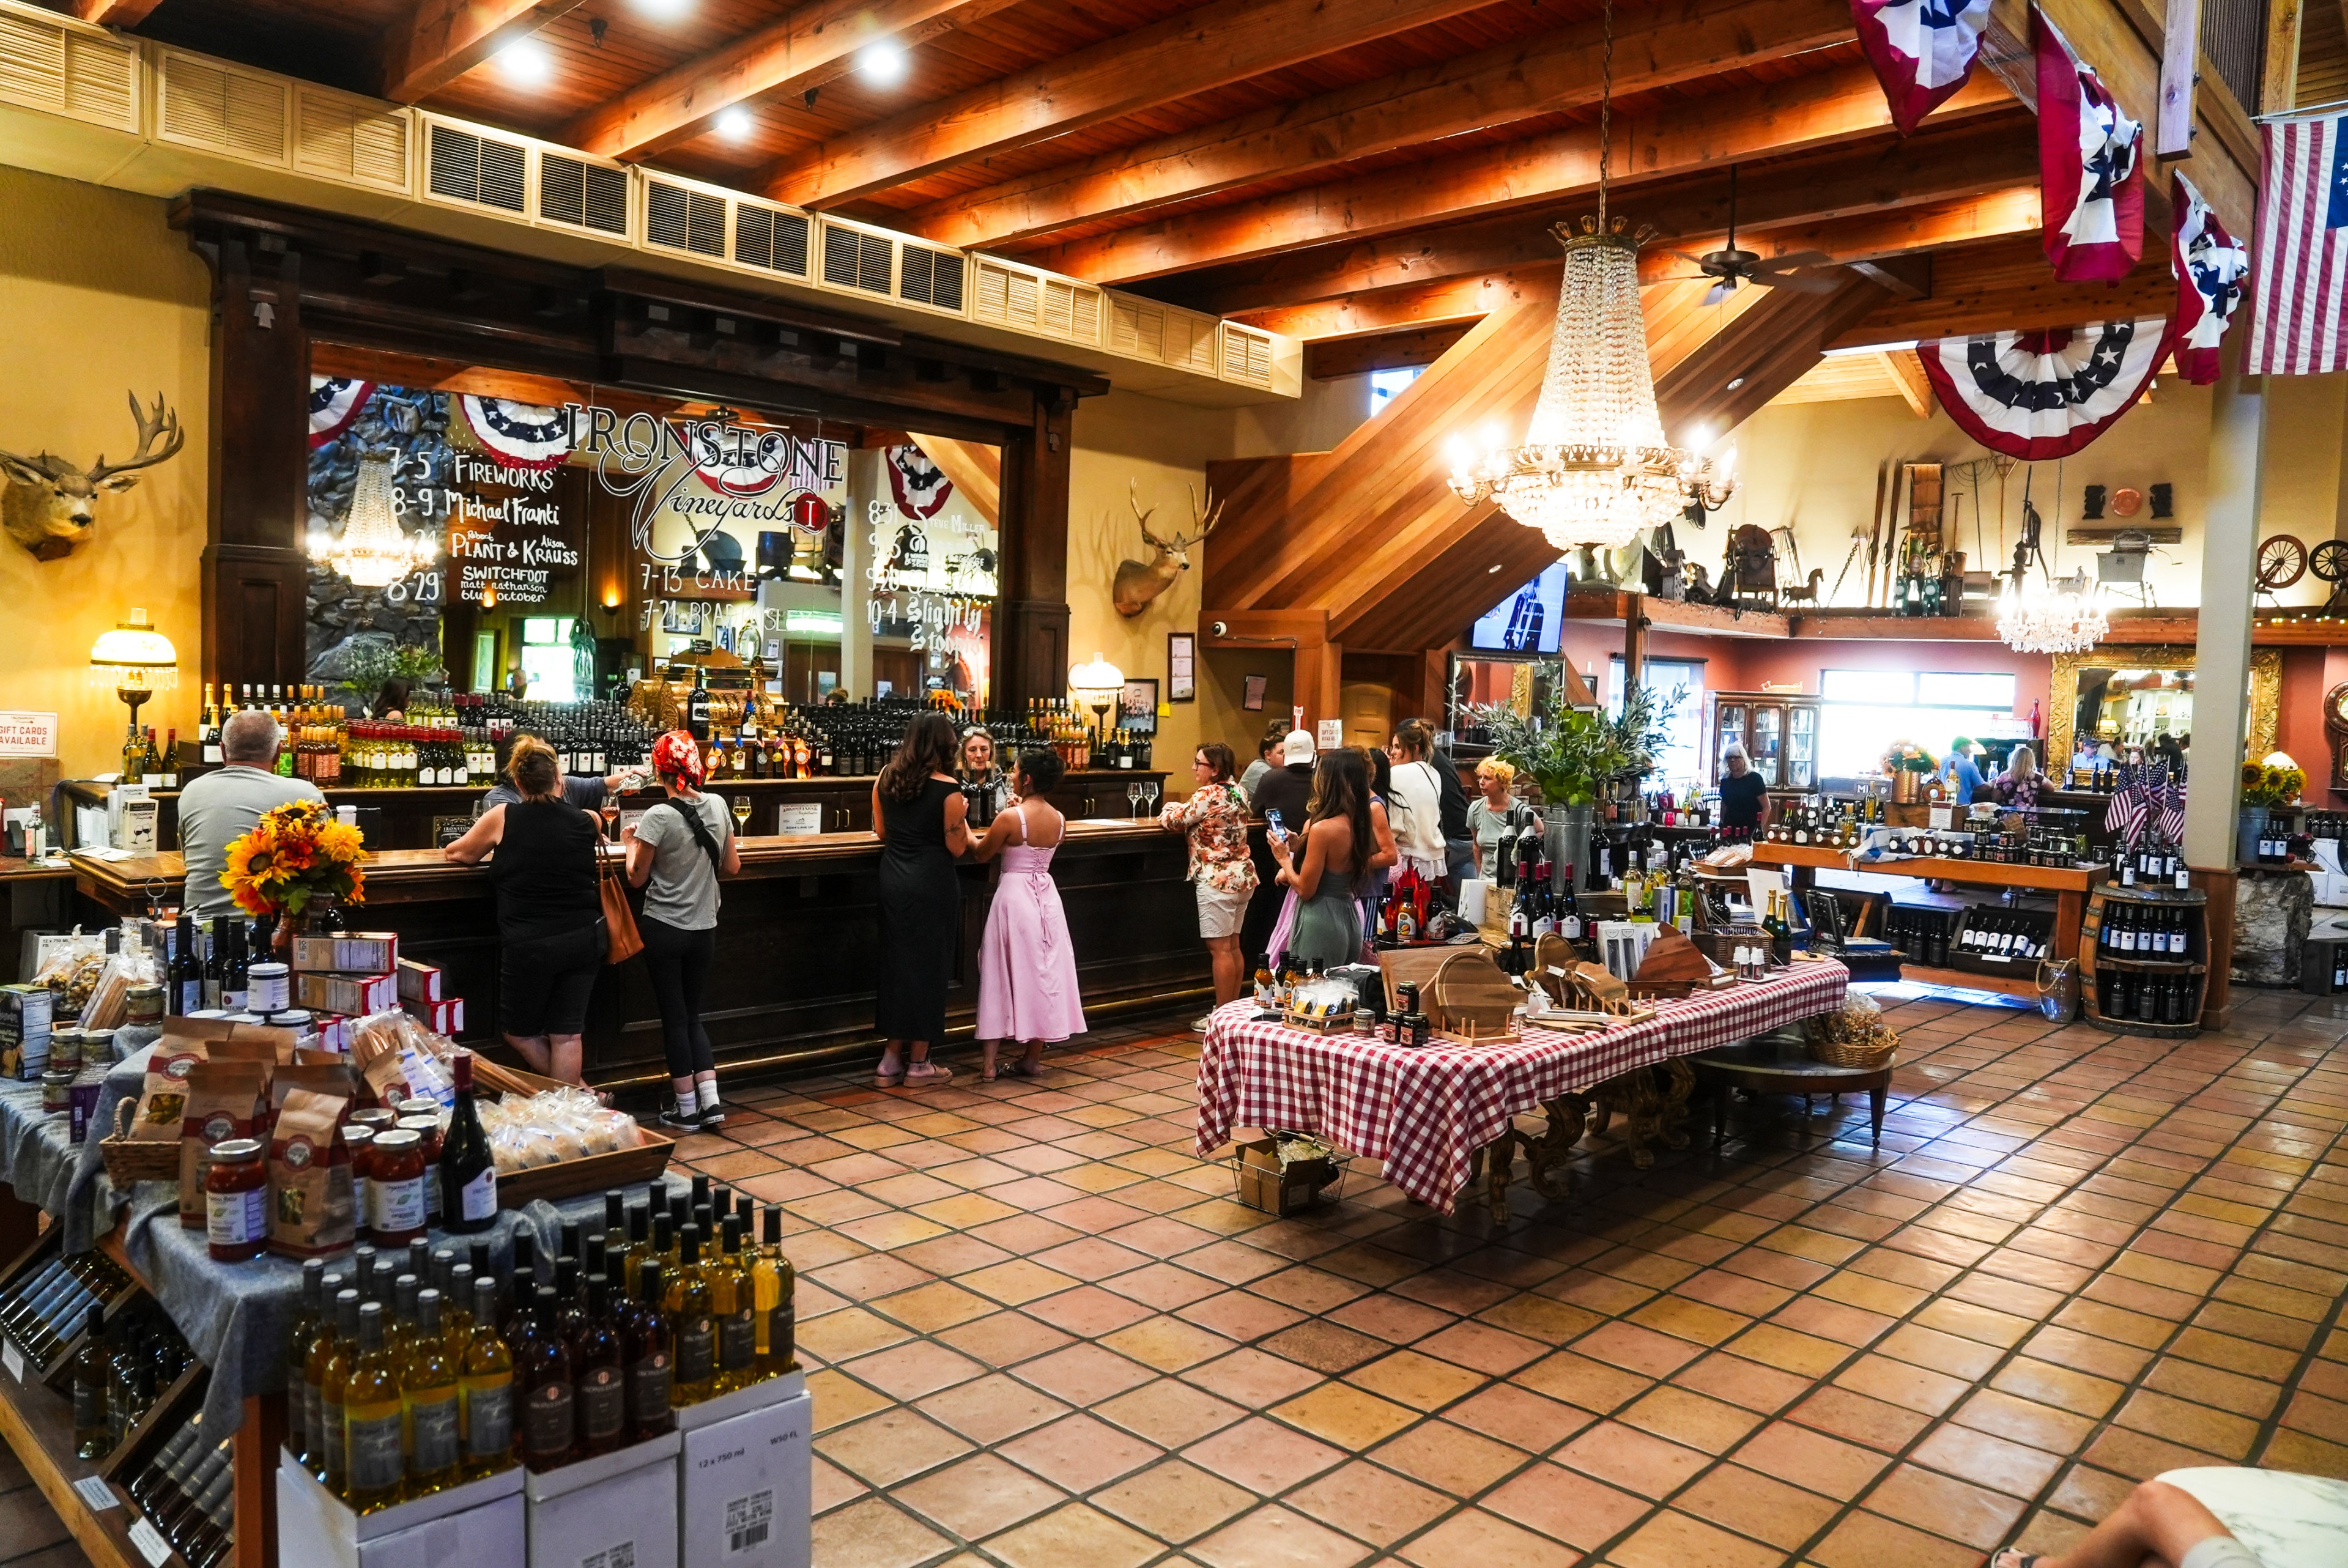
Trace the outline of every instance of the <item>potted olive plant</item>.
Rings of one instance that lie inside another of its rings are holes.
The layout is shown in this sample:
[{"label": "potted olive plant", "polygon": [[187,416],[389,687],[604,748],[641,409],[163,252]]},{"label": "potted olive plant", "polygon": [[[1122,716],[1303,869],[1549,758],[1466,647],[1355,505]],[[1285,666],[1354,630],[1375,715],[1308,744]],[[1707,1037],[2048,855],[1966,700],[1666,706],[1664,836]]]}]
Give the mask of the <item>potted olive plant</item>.
[{"label": "potted olive plant", "polygon": [[1468,720],[1488,730],[1493,754],[1538,784],[1545,810],[1552,859],[1564,865],[1586,867],[1595,804],[1623,780],[1635,779],[1651,770],[1667,740],[1666,722],[1686,695],[1684,687],[1662,696],[1642,686],[1629,691],[1619,717],[1566,702],[1560,685],[1546,710],[1522,714],[1505,705],[1470,705]]}]

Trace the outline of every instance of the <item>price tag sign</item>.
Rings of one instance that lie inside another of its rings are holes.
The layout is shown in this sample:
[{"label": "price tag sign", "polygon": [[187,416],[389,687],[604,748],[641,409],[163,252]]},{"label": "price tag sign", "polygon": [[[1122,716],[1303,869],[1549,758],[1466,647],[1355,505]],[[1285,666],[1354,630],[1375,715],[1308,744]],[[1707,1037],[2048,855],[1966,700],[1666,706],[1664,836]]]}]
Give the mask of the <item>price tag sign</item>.
[{"label": "price tag sign", "polygon": [[169,1542],[147,1519],[140,1518],[132,1524],[128,1533],[151,1568],[160,1568],[172,1557],[172,1550]]},{"label": "price tag sign", "polygon": [[1316,745],[1320,750],[1329,750],[1340,748],[1344,744],[1344,724],[1342,719],[1322,719],[1316,723]]},{"label": "price tag sign", "polygon": [[24,1357],[13,1342],[0,1340],[0,1366],[4,1366],[10,1377],[21,1383],[24,1379],[25,1365]]},{"label": "price tag sign", "polygon": [[89,1475],[73,1482],[73,1489],[94,1512],[118,1506],[118,1499],[102,1477]]}]

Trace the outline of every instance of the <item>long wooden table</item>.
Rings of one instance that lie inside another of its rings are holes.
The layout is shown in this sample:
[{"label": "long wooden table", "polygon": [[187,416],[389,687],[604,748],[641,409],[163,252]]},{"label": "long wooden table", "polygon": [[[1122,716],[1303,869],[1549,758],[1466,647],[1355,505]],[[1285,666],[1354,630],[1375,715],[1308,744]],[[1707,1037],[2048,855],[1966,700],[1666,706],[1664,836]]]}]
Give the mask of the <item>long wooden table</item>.
[{"label": "long wooden table", "polygon": [[[879,974],[878,841],[867,831],[742,839],[742,873],[725,881],[705,1022],[721,1071],[838,1059],[874,1046],[873,1006]],[[1068,919],[1085,1007],[1094,1015],[1172,1005],[1210,995],[1206,952],[1199,938],[1186,841],[1149,821],[1071,820],[1053,869]],[[386,851],[368,861],[366,903],[346,912],[353,929],[397,933],[404,954],[443,968],[449,991],[467,999],[464,1041],[483,1046],[496,1040],[499,952],[493,892],[485,868],[448,864],[437,851]],[[604,970],[590,1006],[585,1062],[589,1080],[609,1086],[654,1082],[665,1077],[659,1010],[643,964]],[[133,914],[178,901],[184,869],[175,852],[110,861],[75,857],[79,898],[110,915]],[[966,861],[962,868],[962,938],[949,1002],[949,1035],[969,1038],[977,1007],[978,951],[992,898],[988,868]]]},{"label": "long wooden table", "polygon": [[1841,849],[1765,842],[1754,845],[1753,864],[1786,868],[1792,885],[1805,891],[1814,886],[1817,870],[1946,881],[1960,885],[1998,890],[2016,888],[2054,894],[2056,906],[2050,939],[2050,957],[2076,960],[2089,892],[2109,875],[2104,869],[2055,868],[1930,857],[1856,862]]}]

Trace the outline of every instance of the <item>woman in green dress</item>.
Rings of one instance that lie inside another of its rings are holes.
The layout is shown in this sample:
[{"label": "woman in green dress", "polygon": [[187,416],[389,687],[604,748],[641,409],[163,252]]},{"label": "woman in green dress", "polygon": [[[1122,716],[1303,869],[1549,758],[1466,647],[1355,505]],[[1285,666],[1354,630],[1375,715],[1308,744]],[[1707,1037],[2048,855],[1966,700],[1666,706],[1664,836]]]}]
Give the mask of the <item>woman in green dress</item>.
[{"label": "woman in green dress", "polygon": [[1282,863],[1276,880],[1294,890],[1299,906],[1285,948],[1291,960],[1330,966],[1358,962],[1363,949],[1363,925],[1358,902],[1376,841],[1371,821],[1366,767],[1358,753],[1342,748],[1322,753],[1315,767],[1304,830],[1283,840],[1274,850]]}]

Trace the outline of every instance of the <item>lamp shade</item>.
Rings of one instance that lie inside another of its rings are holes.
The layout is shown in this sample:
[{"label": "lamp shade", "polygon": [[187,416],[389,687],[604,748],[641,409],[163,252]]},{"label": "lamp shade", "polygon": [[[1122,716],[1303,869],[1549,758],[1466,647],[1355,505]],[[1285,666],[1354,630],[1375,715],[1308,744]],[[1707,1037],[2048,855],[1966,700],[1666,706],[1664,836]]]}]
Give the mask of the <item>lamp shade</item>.
[{"label": "lamp shade", "polygon": [[176,650],[169,639],[152,627],[143,608],[132,608],[125,620],[99,635],[90,650],[89,662],[95,676],[153,685],[170,684],[176,674]]},{"label": "lamp shade", "polygon": [[1072,666],[1069,675],[1069,687],[1075,693],[1109,698],[1121,695],[1126,676],[1116,665],[1107,663],[1097,651],[1093,660]]}]

